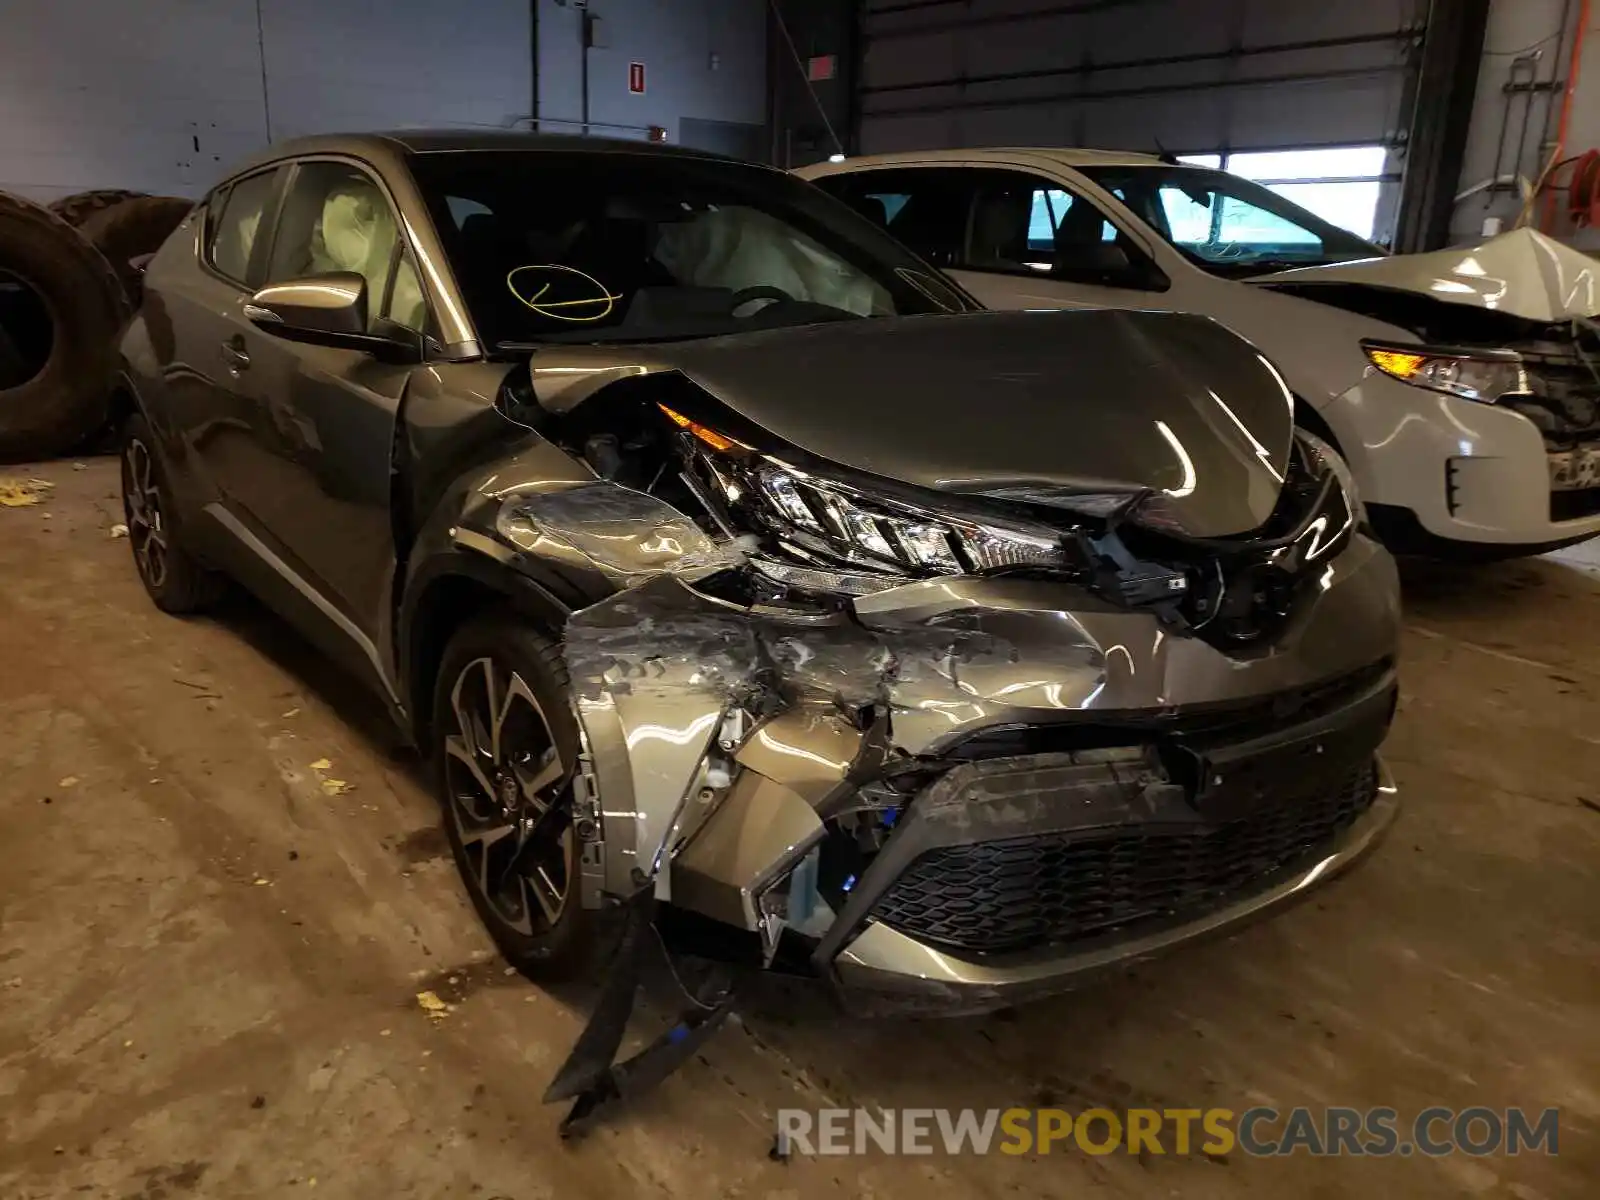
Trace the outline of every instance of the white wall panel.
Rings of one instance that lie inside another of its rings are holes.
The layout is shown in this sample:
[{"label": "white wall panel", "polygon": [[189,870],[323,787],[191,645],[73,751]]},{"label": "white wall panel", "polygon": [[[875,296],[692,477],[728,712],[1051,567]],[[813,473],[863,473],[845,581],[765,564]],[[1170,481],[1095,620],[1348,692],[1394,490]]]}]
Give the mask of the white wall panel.
[{"label": "white wall panel", "polygon": [[[163,194],[198,195],[229,165],[274,140],[315,132],[414,127],[505,127],[527,117],[534,107],[530,0],[28,0],[0,0],[0,188],[43,199],[96,187],[123,187]],[[676,142],[680,118],[765,124],[765,0],[592,0],[608,44],[590,51],[590,109],[598,134],[608,122],[634,128],[662,125]],[[580,117],[578,9],[539,0],[539,104],[546,118]],[[627,93],[627,63],[645,62],[648,88],[642,97]]]},{"label": "white wall panel", "polygon": [[530,7],[527,0],[473,0],[469,3],[449,3],[444,0],[264,0],[262,11],[265,59],[274,139],[320,132],[413,127],[507,126],[531,111]]},{"label": "white wall panel", "polygon": [[476,0],[460,6],[425,0],[259,0],[204,0],[0,0],[0,188],[43,200],[92,187],[123,187],[163,194],[197,195],[229,164],[264,146],[271,139],[318,131],[424,125],[505,125],[532,107],[528,0]]},{"label": "white wall panel", "polygon": [[0,0],[0,188],[43,199],[90,188],[117,186],[167,194],[195,194],[226,163],[260,146],[266,138],[255,3],[250,0]]}]

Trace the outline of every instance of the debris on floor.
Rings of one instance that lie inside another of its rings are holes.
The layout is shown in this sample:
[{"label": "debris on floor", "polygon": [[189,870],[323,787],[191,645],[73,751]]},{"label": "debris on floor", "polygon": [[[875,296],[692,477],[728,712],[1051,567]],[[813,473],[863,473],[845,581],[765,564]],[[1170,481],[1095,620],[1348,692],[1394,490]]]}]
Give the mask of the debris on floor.
[{"label": "debris on floor", "polygon": [[11,477],[0,477],[0,507],[20,507],[37,505],[54,486],[50,481],[36,478],[22,479]]},{"label": "debris on floor", "polygon": [[128,526],[124,523],[117,523],[110,527],[109,536],[113,539],[120,539],[128,536]]},{"label": "debris on floor", "polygon": [[310,764],[311,769],[319,773],[319,782],[322,792],[331,797],[343,795],[354,790],[354,785],[344,780],[320,775],[321,773],[332,769],[333,765],[330,759],[322,758]]},{"label": "debris on floor", "polygon": [[450,1010],[450,1006],[431,990],[425,990],[415,994],[418,1005],[434,1020],[443,1020]]}]

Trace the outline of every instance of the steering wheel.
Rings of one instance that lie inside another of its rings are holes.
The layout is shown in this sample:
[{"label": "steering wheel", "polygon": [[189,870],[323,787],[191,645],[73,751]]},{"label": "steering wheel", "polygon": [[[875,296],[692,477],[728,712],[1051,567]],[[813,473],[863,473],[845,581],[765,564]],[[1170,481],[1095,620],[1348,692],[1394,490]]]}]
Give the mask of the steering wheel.
[{"label": "steering wheel", "polygon": [[737,290],[730,299],[729,310],[730,315],[738,316],[740,309],[755,301],[765,300],[777,303],[786,303],[794,301],[794,297],[774,286],[766,285],[754,285]]}]

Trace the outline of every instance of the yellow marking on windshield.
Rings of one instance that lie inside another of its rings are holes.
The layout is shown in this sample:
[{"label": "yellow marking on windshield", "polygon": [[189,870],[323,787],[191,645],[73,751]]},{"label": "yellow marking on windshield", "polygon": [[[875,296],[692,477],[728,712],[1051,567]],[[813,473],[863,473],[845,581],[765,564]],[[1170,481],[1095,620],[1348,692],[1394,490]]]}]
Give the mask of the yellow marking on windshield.
[{"label": "yellow marking on windshield", "polygon": [[[590,322],[604,319],[612,313],[621,295],[612,293],[599,281],[581,270],[560,264],[529,264],[512,269],[506,276],[506,285],[513,295],[530,310],[552,319],[576,322]],[[578,278],[582,284],[592,285],[598,294],[593,296],[581,296],[576,299],[544,301],[540,299],[554,286],[552,281],[545,281],[531,297],[524,295],[518,288],[515,277],[531,271],[561,272]],[[572,308],[599,308],[596,312],[579,315],[551,310]]]}]

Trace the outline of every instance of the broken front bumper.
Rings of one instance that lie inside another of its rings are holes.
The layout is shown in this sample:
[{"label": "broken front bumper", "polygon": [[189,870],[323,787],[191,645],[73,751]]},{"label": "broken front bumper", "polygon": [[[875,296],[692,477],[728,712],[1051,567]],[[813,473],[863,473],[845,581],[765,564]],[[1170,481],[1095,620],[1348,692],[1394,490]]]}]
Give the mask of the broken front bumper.
[{"label": "broken front bumper", "polygon": [[[1041,580],[958,577],[905,585],[855,600],[851,614],[818,622],[725,604],[676,577],[653,578],[571,618],[565,649],[586,749],[578,807],[586,904],[652,890],[658,903],[711,920],[755,964],[802,966],[836,982],[853,1006],[975,1011],[1064,988],[1089,969],[1131,960],[1269,910],[1333,874],[1369,845],[1394,809],[1392,789],[1379,785],[1374,757],[1393,712],[1398,608],[1394,563],[1377,545],[1359,537],[1331,563],[1312,596],[1272,643],[1235,656],[1166,628],[1150,613],[1114,608],[1069,585]],[[876,824],[875,844],[854,867],[840,849]]]}]

